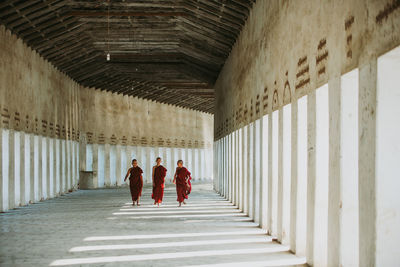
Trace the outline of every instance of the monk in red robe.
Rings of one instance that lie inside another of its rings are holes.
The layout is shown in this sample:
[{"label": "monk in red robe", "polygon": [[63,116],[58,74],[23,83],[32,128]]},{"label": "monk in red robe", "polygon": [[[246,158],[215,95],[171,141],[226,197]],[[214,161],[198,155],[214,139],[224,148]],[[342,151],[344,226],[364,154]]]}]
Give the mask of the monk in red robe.
[{"label": "monk in red robe", "polygon": [[124,180],[124,183],[127,179],[129,175],[129,183],[132,200],[133,204],[132,205],[134,206],[136,201],[138,207],[139,205],[140,207],[139,201],[141,194],[143,186],[143,179],[142,175],[143,171],[139,166],[138,168],[137,160],[133,158],[132,162],[132,166],[128,171]]},{"label": "monk in red robe", "polygon": [[181,203],[186,204],[184,200],[187,199],[191,191],[191,181],[190,183],[191,177],[191,173],[184,167],[183,166],[183,162],[182,160],[178,160],[177,164],[178,166],[175,173],[173,183],[175,183],[176,184],[177,200],[179,203],[179,207],[183,204]]},{"label": "monk in red robe", "polygon": [[156,161],[156,165],[154,166],[153,167],[152,175],[153,187],[152,199],[154,199],[154,205],[155,205],[159,206],[162,201],[164,192],[165,182],[165,178],[167,170],[166,168],[161,165],[161,158],[157,157]]}]

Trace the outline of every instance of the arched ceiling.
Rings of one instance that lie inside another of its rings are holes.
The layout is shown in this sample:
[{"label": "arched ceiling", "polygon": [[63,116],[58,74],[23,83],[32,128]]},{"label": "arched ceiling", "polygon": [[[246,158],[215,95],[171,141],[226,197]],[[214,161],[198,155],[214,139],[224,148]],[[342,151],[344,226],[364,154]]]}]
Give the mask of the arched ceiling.
[{"label": "arched ceiling", "polygon": [[[82,85],[193,109],[213,113],[214,97],[213,85],[228,55],[248,16],[254,0],[104,0],[100,1],[78,0],[5,0],[0,2],[0,24],[4,25],[60,70]],[[111,61],[106,61],[106,55],[109,51]]]}]

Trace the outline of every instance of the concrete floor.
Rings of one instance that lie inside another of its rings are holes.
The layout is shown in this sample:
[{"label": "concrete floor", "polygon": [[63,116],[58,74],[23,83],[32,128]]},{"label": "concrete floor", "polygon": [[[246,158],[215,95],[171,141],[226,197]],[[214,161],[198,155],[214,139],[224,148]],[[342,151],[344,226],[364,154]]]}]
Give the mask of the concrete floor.
[{"label": "concrete floor", "polygon": [[304,260],[288,252],[286,247],[271,241],[258,226],[231,204],[212,191],[211,184],[194,184],[194,189],[186,206],[177,209],[175,187],[167,186],[163,205],[159,208],[151,206],[150,187],[144,188],[142,207],[131,207],[128,188],[93,190],[81,190],[54,199],[20,208],[0,214],[0,266],[66,266],[70,265],[83,266],[213,266],[302,266]]}]

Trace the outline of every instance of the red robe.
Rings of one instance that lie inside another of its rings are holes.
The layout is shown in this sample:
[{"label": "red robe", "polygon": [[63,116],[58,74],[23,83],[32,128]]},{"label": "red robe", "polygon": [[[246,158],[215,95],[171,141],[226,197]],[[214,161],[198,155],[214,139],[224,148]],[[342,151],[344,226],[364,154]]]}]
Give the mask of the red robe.
[{"label": "red robe", "polygon": [[154,183],[152,197],[156,203],[161,203],[163,198],[164,190],[165,185],[164,185],[167,169],[161,165],[157,167],[155,167],[154,172]]},{"label": "red robe", "polygon": [[190,183],[191,177],[191,173],[184,167],[181,168],[177,168],[176,171],[176,183],[177,201],[179,202],[183,202],[185,198],[186,199],[188,198],[188,194],[190,194],[191,190],[191,181]]},{"label": "red robe", "polygon": [[131,197],[132,197],[132,201],[137,201],[138,199],[141,195],[143,185],[142,174],[143,172],[141,168],[139,167],[132,167],[130,171],[130,175],[129,179],[130,183],[129,182],[130,187]]}]

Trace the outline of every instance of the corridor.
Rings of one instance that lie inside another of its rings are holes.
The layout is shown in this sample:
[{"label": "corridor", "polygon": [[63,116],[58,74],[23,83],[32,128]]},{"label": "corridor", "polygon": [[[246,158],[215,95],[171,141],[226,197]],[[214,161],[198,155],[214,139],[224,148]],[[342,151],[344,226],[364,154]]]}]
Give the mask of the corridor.
[{"label": "corridor", "polygon": [[46,201],[23,207],[0,214],[0,266],[67,266],[71,265],[114,266],[236,266],[301,266],[306,261],[288,252],[288,247],[276,243],[245,214],[232,204],[214,192],[210,183],[196,183],[187,205],[177,208],[175,188],[172,184],[166,187],[163,205],[159,208],[154,207],[150,198],[151,188],[146,186],[143,193],[143,201],[140,207],[131,207],[128,188],[113,189],[81,190]]}]

